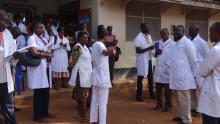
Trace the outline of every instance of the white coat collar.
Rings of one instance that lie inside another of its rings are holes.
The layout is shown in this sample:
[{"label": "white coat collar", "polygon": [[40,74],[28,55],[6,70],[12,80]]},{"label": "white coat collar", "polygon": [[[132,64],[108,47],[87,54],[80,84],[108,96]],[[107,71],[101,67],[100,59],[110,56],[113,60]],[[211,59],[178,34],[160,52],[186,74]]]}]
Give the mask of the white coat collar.
[{"label": "white coat collar", "polygon": [[198,34],[192,41],[194,42],[198,40],[199,37],[200,39],[200,35]]}]

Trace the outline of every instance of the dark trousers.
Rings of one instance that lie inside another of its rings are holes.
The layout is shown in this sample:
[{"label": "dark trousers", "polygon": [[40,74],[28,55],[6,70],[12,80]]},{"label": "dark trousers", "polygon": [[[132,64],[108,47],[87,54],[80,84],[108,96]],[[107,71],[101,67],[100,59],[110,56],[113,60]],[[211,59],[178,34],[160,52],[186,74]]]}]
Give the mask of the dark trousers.
[{"label": "dark trousers", "polygon": [[43,88],[41,89],[36,89],[34,90],[33,105],[33,112],[34,120],[38,120],[43,118],[45,117],[50,113],[48,112],[49,106],[49,88]]},{"label": "dark trousers", "polygon": [[171,89],[169,89],[169,84],[156,83],[156,92],[157,106],[163,106],[163,100],[162,95],[164,90],[165,103],[165,107],[170,108],[172,107],[171,98],[172,98],[171,93]]},{"label": "dark trousers", "polygon": [[5,122],[7,124],[16,124],[15,116],[14,111],[13,92],[9,93],[8,94],[8,90],[7,83],[3,83],[1,84],[0,85],[0,102],[1,110],[4,116]]},{"label": "dark trousers", "polygon": [[203,114],[202,115],[203,124],[220,124],[220,118],[217,118],[213,117]]},{"label": "dark trousers", "polygon": [[153,98],[154,96],[154,88],[153,81],[154,83],[153,78],[153,73],[152,60],[149,60],[149,64],[148,73],[148,84],[150,97]]},{"label": "dark trousers", "polygon": [[[152,99],[154,97],[154,93],[153,78],[153,73],[152,62],[153,61],[149,60],[149,64],[148,75],[148,82],[149,94]],[[144,76],[142,76],[138,75],[137,80],[137,85],[136,98],[138,99],[142,99],[143,97],[142,93],[143,91],[143,82]]]},{"label": "dark trousers", "polygon": [[109,67],[110,77],[111,83],[113,80],[114,76],[114,72],[115,60],[115,56],[113,55],[111,56],[109,56]]}]

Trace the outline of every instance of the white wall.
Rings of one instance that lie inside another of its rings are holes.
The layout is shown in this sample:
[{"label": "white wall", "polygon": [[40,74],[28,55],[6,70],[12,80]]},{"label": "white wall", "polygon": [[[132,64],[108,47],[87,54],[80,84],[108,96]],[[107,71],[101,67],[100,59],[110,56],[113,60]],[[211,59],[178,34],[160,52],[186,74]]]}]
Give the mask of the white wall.
[{"label": "white wall", "polygon": [[96,36],[96,28],[98,24],[98,6],[99,0],[80,0],[80,7],[81,11],[83,9],[91,9],[92,13],[92,35],[95,36]]},{"label": "white wall", "polygon": [[104,2],[101,4],[99,4],[99,11],[98,22],[99,24],[103,24],[106,26],[111,25],[113,26],[114,34],[118,36],[119,42],[118,42],[120,47],[122,51],[122,56],[121,54],[119,62],[116,63],[116,68],[127,68],[134,67],[136,66],[135,61],[135,50],[134,43],[131,41],[126,41],[125,36],[126,38],[126,20],[125,7],[122,7],[122,1],[120,0],[101,0]]},{"label": "white wall", "polygon": [[46,14],[58,14],[58,8],[57,1],[55,0],[27,0],[27,2],[16,2],[13,0],[1,0],[0,2],[1,4],[8,3],[12,3],[26,5],[31,5],[36,7],[36,10],[37,14],[41,15]]}]

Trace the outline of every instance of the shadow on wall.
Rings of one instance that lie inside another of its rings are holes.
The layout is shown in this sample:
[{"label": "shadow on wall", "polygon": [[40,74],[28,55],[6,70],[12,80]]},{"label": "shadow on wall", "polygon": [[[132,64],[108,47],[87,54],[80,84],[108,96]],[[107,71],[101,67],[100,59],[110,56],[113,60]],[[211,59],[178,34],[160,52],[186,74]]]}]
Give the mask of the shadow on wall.
[{"label": "shadow on wall", "polygon": [[132,67],[134,68],[130,68],[116,69],[114,71],[114,80],[131,80],[136,79],[137,71],[136,67]]}]

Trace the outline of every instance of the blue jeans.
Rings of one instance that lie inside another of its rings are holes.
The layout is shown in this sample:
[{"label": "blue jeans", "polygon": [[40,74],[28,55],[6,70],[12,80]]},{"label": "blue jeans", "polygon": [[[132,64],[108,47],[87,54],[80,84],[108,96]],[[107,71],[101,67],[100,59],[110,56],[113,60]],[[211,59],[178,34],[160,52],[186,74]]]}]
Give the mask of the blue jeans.
[{"label": "blue jeans", "polygon": [[13,92],[9,93],[8,94],[8,90],[7,83],[1,83],[0,86],[0,102],[1,110],[3,113],[5,121],[6,124],[16,124],[15,115],[14,111]]}]

